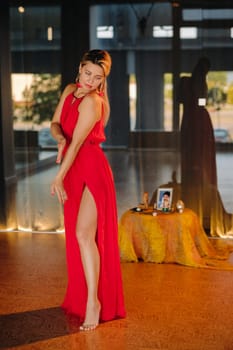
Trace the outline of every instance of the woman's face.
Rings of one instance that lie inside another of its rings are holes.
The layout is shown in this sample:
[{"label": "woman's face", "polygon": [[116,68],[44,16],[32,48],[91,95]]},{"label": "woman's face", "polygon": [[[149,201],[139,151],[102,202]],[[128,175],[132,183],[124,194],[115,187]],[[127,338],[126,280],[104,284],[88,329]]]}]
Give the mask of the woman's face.
[{"label": "woman's face", "polygon": [[95,91],[104,80],[104,73],[102,68],[98,65],[91,62],[87,62],[84,66],[80,66],[79,75],[79,83],[81,84],[82,88],[88,92]]}]

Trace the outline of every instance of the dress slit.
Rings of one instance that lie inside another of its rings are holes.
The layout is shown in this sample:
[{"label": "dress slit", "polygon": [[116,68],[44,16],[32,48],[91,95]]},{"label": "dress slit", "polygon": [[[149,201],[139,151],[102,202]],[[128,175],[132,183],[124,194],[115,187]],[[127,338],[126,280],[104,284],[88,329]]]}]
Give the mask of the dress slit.
[{"label": "dress slit", "polygon": [[78,208],[76,221],[76,225],[75,227],[77,228],[78,219],[79,215],[80,206],[82,201],[83,195],[83,194],[86,188],[89,192],[90,196],[91,196],[95,206],[96,210],[96,218],[97,216],[96,225],[96,230],[95,237],[97,236],[98,228],[98,211],[97,202],[95,197],[92,191],[86,182],[84,180],[82,193],[81,195],[80,202]]}]

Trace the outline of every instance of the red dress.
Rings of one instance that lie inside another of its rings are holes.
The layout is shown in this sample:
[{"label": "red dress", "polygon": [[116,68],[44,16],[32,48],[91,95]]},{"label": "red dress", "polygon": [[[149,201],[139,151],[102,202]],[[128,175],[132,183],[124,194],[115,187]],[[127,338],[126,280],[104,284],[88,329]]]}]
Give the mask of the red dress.
[{"label": "red dress", "polygon": [[[95,125],[85,140],[78,153],[64,180],[64,185],[68,198],[64,205],[64,215],[66,239],[66,247],[68,278],[68,285],[64,301],[62,306],[68,313],[76,315],[82,320],[84,319],[87,299],[87,288],[81,260],[79,247],[76,237],[76,228],[77,216],[82,194],[86,185],[92,194],[96,204],[98,214],[96,240],[100,256],[100,275],[98,289],[98,296],[101,303],[101,308],[100,321],[106,321],[125,316],[125,313],[119,253],[118,238],[118,226],[115,189],[112,172],[104,153],[100,147],[100,143],[105,140],[103,118],[95,124]],[[79,116],[78,107],[83,98],[75,99],[72,94],[67,96],[64,104],[61,117],[61,125],[66,138],[68,147],[71,141],[73,132]]]}]

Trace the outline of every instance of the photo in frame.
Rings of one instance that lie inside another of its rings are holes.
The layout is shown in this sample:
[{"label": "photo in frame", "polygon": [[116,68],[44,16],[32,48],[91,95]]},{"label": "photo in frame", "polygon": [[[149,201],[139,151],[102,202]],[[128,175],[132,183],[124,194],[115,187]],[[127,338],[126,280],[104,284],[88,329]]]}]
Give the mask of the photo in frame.
[{"label": "photo in frame", "polygon": [[166,211],[170,211],[172,206],[172,201],[173,189],[171,188],[158,188],[157,193],[157,209],[159,210]]}]

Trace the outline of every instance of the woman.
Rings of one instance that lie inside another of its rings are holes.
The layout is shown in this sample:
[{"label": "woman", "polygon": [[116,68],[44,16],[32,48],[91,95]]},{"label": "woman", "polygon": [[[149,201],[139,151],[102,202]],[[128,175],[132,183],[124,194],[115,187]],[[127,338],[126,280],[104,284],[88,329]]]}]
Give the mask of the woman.
[{"label": "woman", "polygon": [[51,195],[56,194],[60,202],[64,204],[64,213],[68,275],[68,283],[67,290],[62,307],[69,313],[77,315],[82,323],[80,330],[92,330],[98,325],[99,321],[106,321],[125,316],[118,243],[118,234],[116,200],[112,172],[100,145],[105,140],[104,129],[109,117],[110,108],[107,94],[106,79],[110,72],[111,66],[111,58],[108,52],[100,50],[92,50],[84,54],[80,64],[76,84],[69,84],[64,90],[54,114],[51,125],[51,133],[58,143],[58,150],[57,163],[61,163],[60,169],[51,185]]}]

